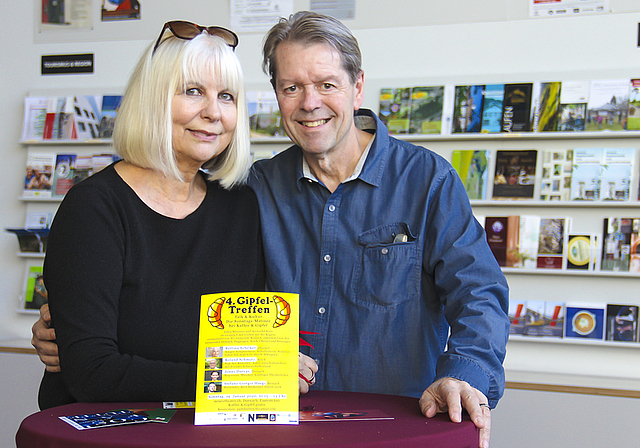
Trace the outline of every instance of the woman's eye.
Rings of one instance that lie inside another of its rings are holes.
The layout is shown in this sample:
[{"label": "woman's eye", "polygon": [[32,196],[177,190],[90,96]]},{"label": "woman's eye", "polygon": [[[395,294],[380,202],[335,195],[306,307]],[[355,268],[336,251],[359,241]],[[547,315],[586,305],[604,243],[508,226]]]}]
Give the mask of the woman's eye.
[{"label": "woman's eye", "polygon": [[226,92],[220,94],[220,98],[223,100],[233,102],[234,100],[234,96],[230,93]]},{"label": "woman's eye", "polygon": [[200,89],[195,87],[191,88],[187,88],[185,92],[187,96],[188,95],[200,95],[201,93]]}]

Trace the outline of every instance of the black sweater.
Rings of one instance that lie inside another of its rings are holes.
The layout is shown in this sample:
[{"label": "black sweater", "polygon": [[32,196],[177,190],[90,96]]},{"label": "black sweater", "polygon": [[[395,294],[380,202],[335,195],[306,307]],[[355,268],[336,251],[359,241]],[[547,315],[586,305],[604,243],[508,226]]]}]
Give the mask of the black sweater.
[{"label": "black sweater", "polygon": [[248,187],[224,191],[217,183],[209,182],[205,199],[198,209],[183,219],[174,219],[159,214],[148,208],[119,176],[112,165],[72,188],[61,203],[51,228],[44,268],[44,279],[59,348],[62,373],[45,373],[40,389],[39,402],[41,409],[76,401],[95,402],[120,401],[194,401],[196,375],[195,371],[200,295],[215,292],[264,290],[264,268],[259,213],[255,196]]}]

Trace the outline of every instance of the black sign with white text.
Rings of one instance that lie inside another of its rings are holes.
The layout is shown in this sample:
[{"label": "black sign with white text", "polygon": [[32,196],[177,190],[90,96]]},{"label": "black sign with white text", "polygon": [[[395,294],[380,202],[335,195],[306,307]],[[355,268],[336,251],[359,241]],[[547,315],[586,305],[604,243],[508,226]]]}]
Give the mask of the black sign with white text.
[{"label": "black sign with white text", "polygon": [[64,74],[93,73],[94,65],[94,54],[73,54],[69,55],[42,55],[41,74],[43,75]]}]

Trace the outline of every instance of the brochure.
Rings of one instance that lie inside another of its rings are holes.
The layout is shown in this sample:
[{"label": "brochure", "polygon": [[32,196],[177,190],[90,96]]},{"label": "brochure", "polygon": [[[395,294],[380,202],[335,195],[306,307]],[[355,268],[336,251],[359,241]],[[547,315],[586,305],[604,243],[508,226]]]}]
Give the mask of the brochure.
[{"label": "brochure", "polygon": [[131,424],[146,423],[154,422],[157,423],[168,423],[174,414],[176,410],[154,409],[122,409],[99,413],[75,415],[76,416],[62,416],[58,418],[79,430],[93,429]]},{"label": "brochure", "polygon": [[299,424],[298,407],[299,298],[297,294],[273,292],[240,292],[234,293],[206,294],[201,297],[196,389],[195,425],[226,424]]}]

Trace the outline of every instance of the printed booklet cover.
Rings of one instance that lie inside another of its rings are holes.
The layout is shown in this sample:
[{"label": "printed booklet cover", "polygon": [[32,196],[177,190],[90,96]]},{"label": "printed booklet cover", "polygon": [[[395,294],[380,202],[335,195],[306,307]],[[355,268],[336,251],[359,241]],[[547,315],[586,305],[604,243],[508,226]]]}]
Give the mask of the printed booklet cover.
[{"label": "printed booklet cover", "polygon": [[174,414],[176,410],[154,409],[122,409],[99,413],[85,414],[70,416],[62,416],[58,418],[79,430],[83,430],[142,423],[168,423],[171,418]]},{"label": "printed booklet cover", "polygon": [[455,86],[455,100],[453,114],[452,133],[476,133],[481,131],[483,112],[484,85],[465,85],[465,86]]},{"label": "printed booklet cover", "polygon": [[297,294],[270,292],[241,292],[235,293],[206,294],[201,299],[194,425],[229,424],[299,424],[298,408],[299,299]]},{"label": "printed booklet cover", "polygon": [[488,184],[488,177],[490,153],[489,150],[454,150],[452,156],[452,165],[456,170],[465,187],[469,199],[474,200],[486,200]]},{"label": "printed booklet cover", "polygon": [[638,342],[638,313],[639,307],[634,305],[607,304],[607,330],[605,339],[609,341],[632,342]]},{"label": "printed booklet cover", "polygon": [[542,157],[542,171],[540,199],[544,201],[569,201],[571,196],[571,183],[573,167],[573,149],[544,149]]},{"label": "printed booklet cover", "polygon": [[533,199],[536,181],[537,150],[497,150],[496,155],[494,176],[493,195],[493,199]]},{"label": "printed booklet cover", "polygon": [[606,304],[590,303],[568,302],[565,305],[566,312],[565,331],[565,337],[570,338],[603,340],[605,329],[605,318]]},{"label": "printed booklet cover", "polygon": [[366,420],[392,420],[392,417],[378,410],[364,410],[334,411],[326,412],[314,410],[300,410],[300,422],[327,421],[343,421]]},{"label": "printed booklet cover", "polygon": [[444,86],[420,86],[411,88],[411,101],[409,127],[409,134],[440,134],[441,132],[443,109]]}]

